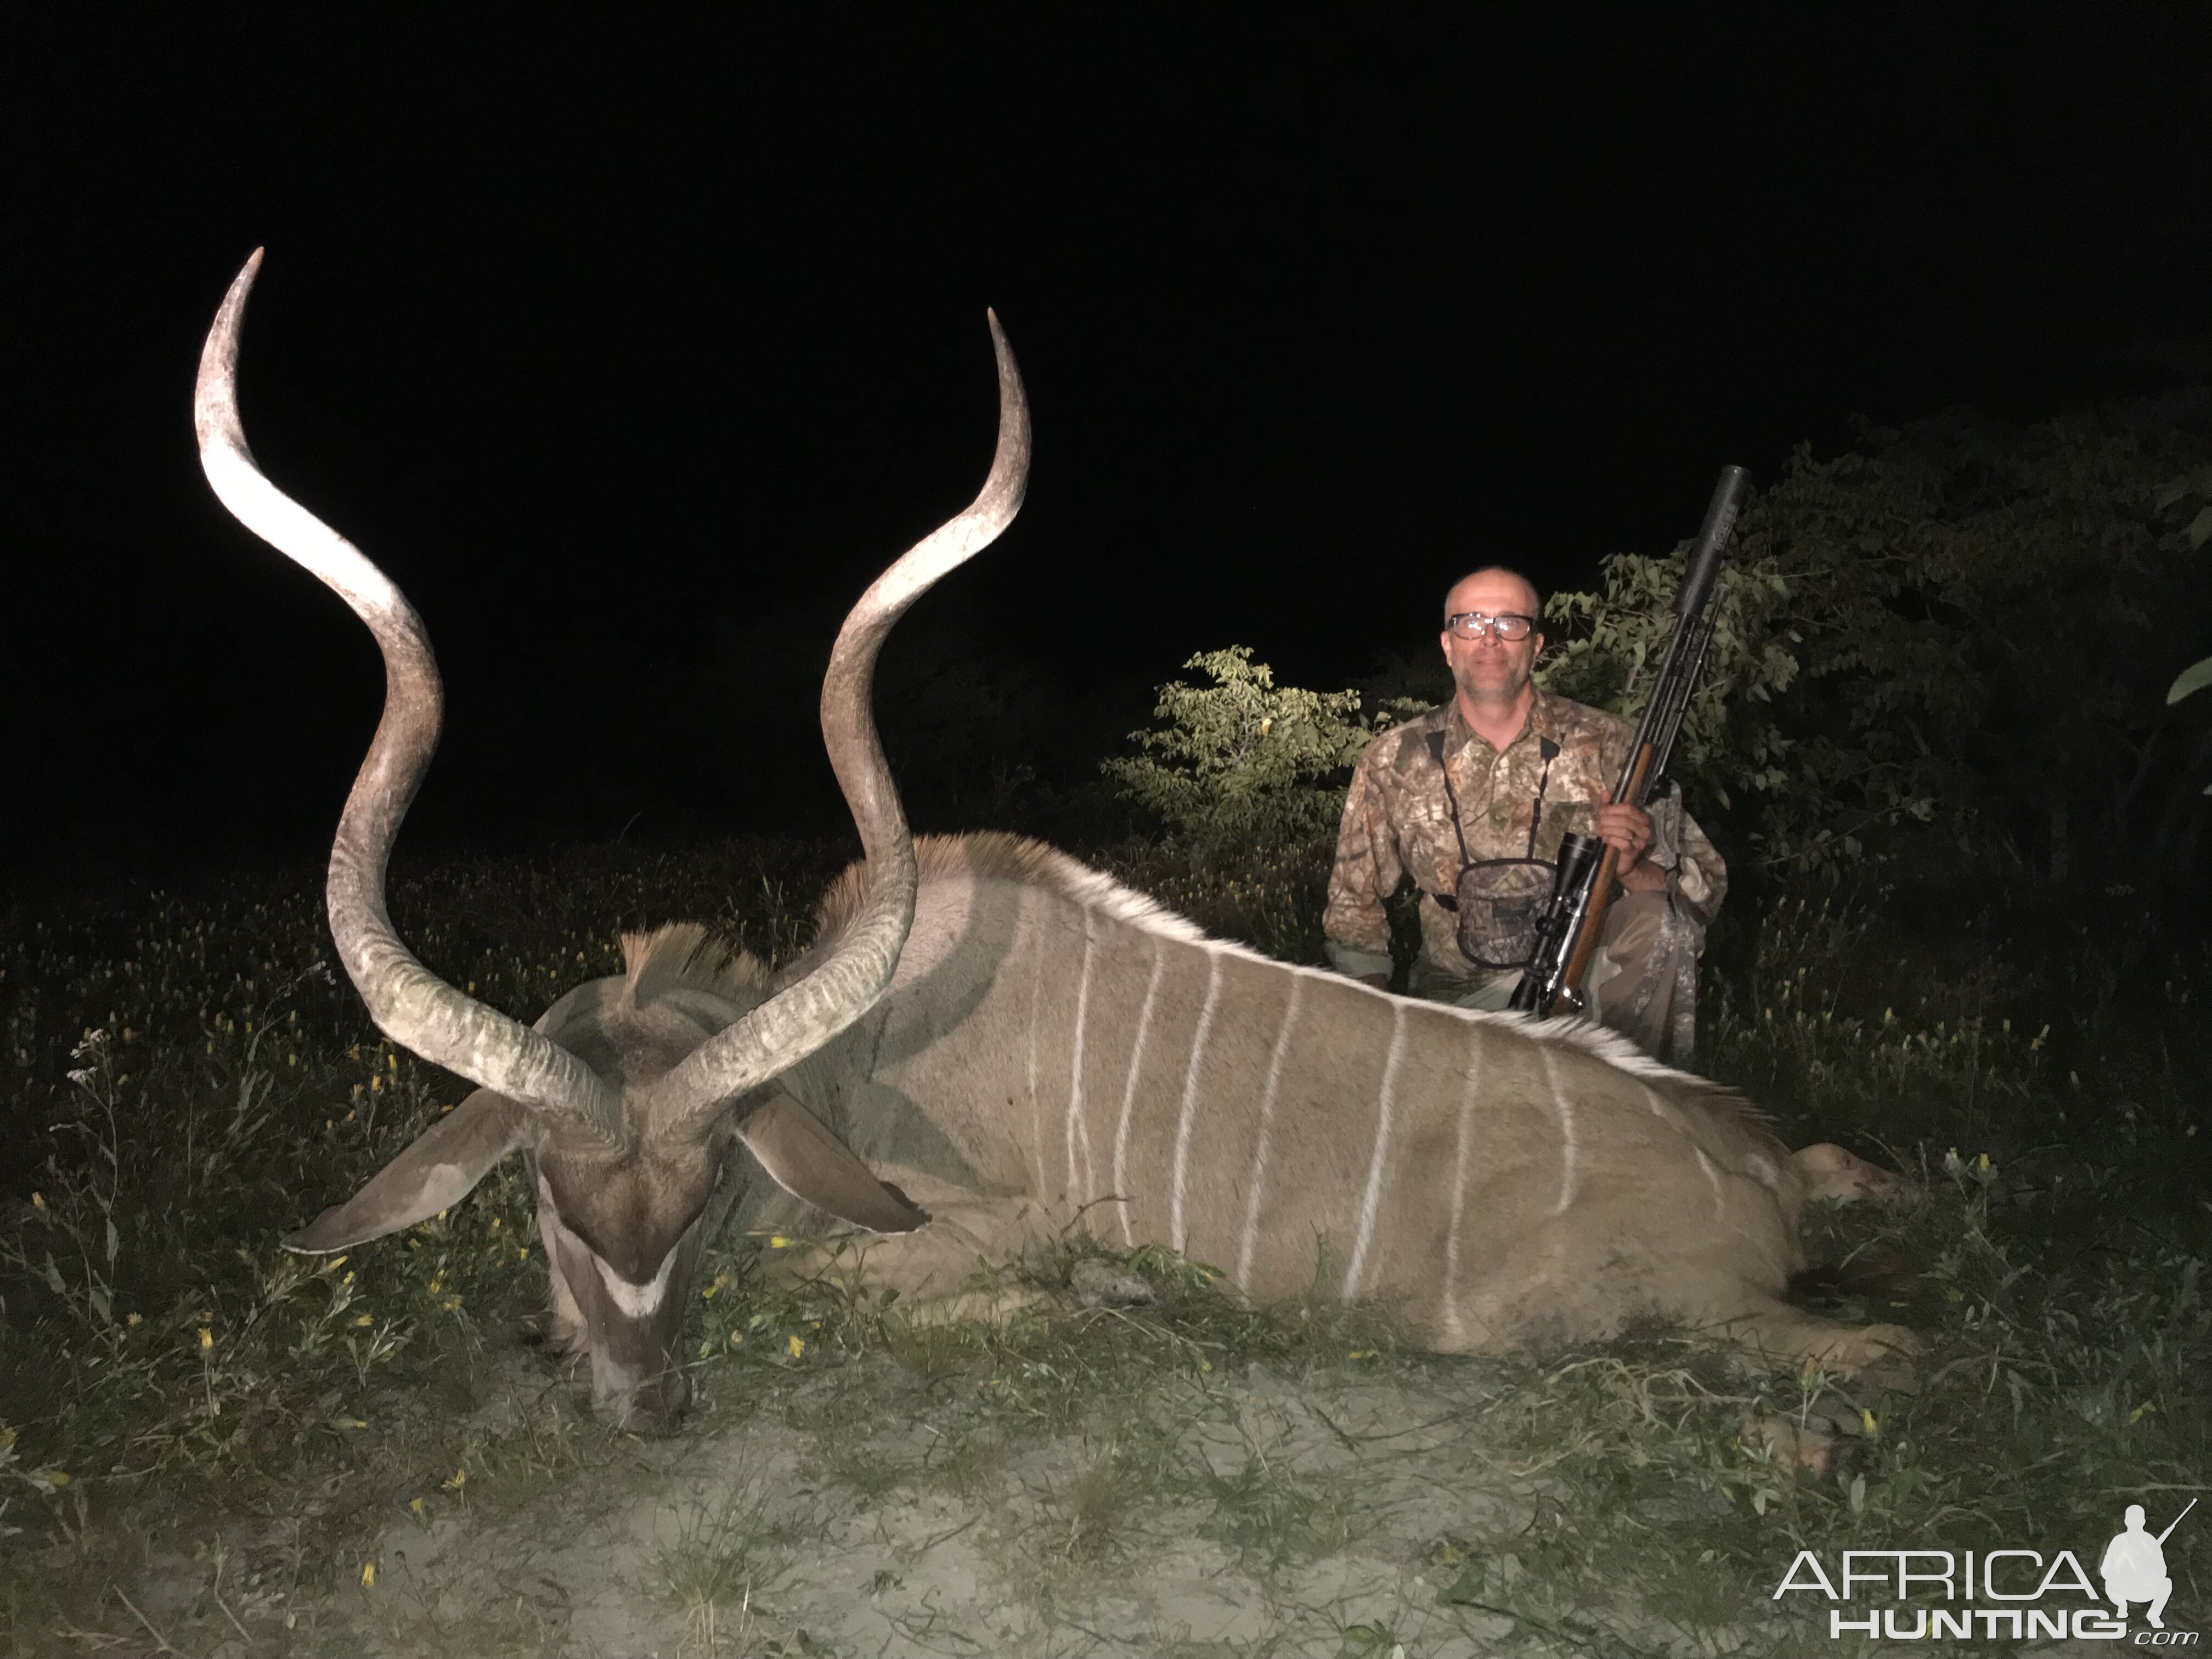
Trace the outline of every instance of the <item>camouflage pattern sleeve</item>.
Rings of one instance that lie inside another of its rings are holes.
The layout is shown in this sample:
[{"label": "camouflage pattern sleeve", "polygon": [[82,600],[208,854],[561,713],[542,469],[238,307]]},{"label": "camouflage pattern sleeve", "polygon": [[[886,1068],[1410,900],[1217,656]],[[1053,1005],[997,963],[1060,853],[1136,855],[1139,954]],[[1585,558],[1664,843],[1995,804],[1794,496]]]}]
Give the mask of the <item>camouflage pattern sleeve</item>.
[{"label": "camouflage pattern sleeve", "polygon": [[1724,860],[1693,818],[1685,811],[1681,814],[1679,860],[1673,873],[1674,892],[1698,922],[1709,927],[1717,913],[1727,892],[1728,873]]},{"label": "camouflage pattern sleeve", "polygon": [[1383,901],[1396,890],[1404,872],[1396,836],[1389,822],[1382,752],[1385,740],[1370,743],[1356,765],[1347,794],[1323,920],[1328,955],[1339,971],[1362,977],[1391,970],[1389,926]]},{"label": "camouflage pattern sleeve", "polygon": [[1726,894],[1728,878],[1725,863],[1707,836],[1685,809],[1679,785],[1670,785],[1665,793],[1650,803],[1654,840],[1646,859],[1670,876],[1670,891],[1699,927],[1711,926]]}]

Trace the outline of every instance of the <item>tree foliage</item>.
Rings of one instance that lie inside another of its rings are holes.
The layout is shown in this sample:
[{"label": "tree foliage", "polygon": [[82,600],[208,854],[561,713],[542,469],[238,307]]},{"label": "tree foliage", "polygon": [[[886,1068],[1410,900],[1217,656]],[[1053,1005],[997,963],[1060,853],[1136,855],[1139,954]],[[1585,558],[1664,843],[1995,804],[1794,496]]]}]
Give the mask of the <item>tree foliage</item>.
[{"label": "tree foliage", "polygon": [[[1820,461],[1802,446],[1782,476],[1747,504],[1730,557],[1714,646],[1671,768],[1733,859],[1835,873],[1909,852],[2052,879],[2157,889],[2192,876],[2207,819],[2204,784],[2212,775],[2212,700],[2184,701],[2212,678],[2202,654],[2212,607],[2212,405],[2193,392],[2014,428],[1954,413],[1895,430],[1867,428],[1851,453]],[[1267,667],[1241,646],[1190,659],[1213,684],[1162,687],[1156,729],[1134,735],[1142,754],[1106,764],[1121,789],[1188,838],[1291,837],[1319,834],[1335,823],[1340,777],[1370,736],[1414,707],[1401,701],[1364,716],[1357,694],[1277,687]],[[1624,553],[1605,559],[1596,590],[1557,593],[1548,603],[1544,685],[1633,720],[1669,639],[1686,547],[1662,556]]]},{"label": "tree foliage", "polygon": [[[2118,405],[2017,430],[1954,414],[1895,431],[1869,429],[1854,453],[1818,462],[1802,447],[1783,477],[1747,507],[1731,562],[1731,583],[1706,682],[1687,726],[1675,770],[1733,817],[1762,861],[1838,867],[1899,846],[1899,826],[1926,823],[1954,851],[2058,878],[2179,875],[2192,864],[2203,815],[2194,805],[2212,754],[2203,717],[2170,712],[2160,693],[2203,636],[2212,597],[2212,431],[2203,398],[2194,395],[2150,404]],[[1680,550],[1663,559],[1623,554],[1606,560],[1598,592],[1557,595],[1547,610],[1567,635],[1546,675],[1564,693],[1635,714],[1650,659],[1664,647],[1682,562]]]},{"label": "tree foliage", "polygon": [[[1334,830],[1343,805],[1343,780],[1376,726],[1364,713],[1358,691],[1317,692],[1276,684],[1270,665],[1255,660],[1251,647],[1233,646],[1190,657],[1182,667],[1205,675],[1209,685],[1175,681],[1161,687],[1154,713],[1158,726],[1130,734],[1139,753],[1107,760],[1102,768],[1127,799],[1158,815],[1171,833],[1200,850],[1302,840]],[[1393,703],[1382,711],[1385,717],[1415,712],[1409,705]]]}]

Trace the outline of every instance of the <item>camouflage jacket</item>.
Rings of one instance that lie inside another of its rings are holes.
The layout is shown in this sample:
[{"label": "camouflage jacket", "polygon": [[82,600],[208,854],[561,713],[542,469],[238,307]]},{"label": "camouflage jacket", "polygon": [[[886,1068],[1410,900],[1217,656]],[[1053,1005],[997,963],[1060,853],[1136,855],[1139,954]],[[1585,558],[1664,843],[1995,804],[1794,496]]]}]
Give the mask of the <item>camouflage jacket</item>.
[{"label": "camouflage jacket", "polygon": [[[1422,890],[1420,972],[1431,980],[1467,980],[1477,972],[1457,949],[1455,918],[1433,896],[1454,893],[1462,858],[1430,735],[1439,732],[1469,859],[1556,858],[1563,834],[1591,833],[1596,802],[1616,782],[1635,735],[1632,726],[1601,711],[1539,690],[1523,731],[1501,752],[1467,725],[1455,702],[1443,704],[1373,739],[1359,757],[1348,792],[1323,921],[1329,957],[1340,971],[1360,975],[1389,971],[1389,932],[1383,902],[1407,875]],[[1679,908],[1700,926],[1711,921],[1726,891],[1726,865],[1672,792],[1651,805],[1655,840],[1646,859],[1669,873],[1668,890]],[[1559,746],[1549,769],[1533,854],[1529,850],[1531,824],[1545,765],[1540,746],[1547,738]]]}]

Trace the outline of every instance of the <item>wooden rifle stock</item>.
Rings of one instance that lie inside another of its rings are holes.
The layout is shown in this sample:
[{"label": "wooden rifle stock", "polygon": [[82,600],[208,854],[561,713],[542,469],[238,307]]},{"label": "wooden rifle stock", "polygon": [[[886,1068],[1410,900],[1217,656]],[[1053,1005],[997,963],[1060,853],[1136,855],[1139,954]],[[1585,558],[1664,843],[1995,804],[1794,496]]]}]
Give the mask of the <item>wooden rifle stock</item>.
[{"label": "wooden rifle stock", "polygon": [[[1676,600],[1676,627],[1613,796],[1614,802],[1644,808],[1659,771],[1667,766],[1713,638],[1724,589],[1717,580],[1748,481],[1742,467],[1724,466],[1698,538],[1689,551]],[[1508,1006],[1540,1017],[1582,1012],[1587,1004],[1581,988],[1599,944],[1618,878],[1619,852],[1607,844],[1594,867],[1583,861],[1571,868],[1564,849],[1552,905],[1539,932],[1536,951]],[[1589,872],[1586,896],[1579,872]],[[1587,849],[1577,848],[1577,860],[1587,859]]]},{"label": "wooden rifle stock", "polygon": [[[1548,1006],[1539,1010],[1540,1017],[1579,1012],[1585,1003],[1580,989],[1601,937],[1605,917],[1616,887],[1620,857],[1618,849],[1608,843],[1605,848],[1593,881],[1584,921],[1565,964]],[[1647,743],[1639,746],[1630,769],[1628,786],[1622,797],[1632,802],[1639,799],[1647,780],[1653,756],[1652,746]]]}]

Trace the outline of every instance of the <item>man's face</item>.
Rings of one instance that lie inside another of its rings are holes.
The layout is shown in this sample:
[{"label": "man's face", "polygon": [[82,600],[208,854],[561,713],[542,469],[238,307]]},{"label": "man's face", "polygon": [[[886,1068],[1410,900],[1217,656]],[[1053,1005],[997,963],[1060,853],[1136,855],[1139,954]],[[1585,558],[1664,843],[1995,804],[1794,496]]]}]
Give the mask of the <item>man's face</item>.
[{"label": "man's face", "polygon": [[[1511,702],[1528,682],[1544,641],[1540,632],[1533,631],[1520,641],[1504,641],[1493,628],[1472,639],[1462,638],[1447,627],[1440,635],[1443,652],[1458,690],[1473,702]],[[1536,596],[1525,582],[1506,572],[1481,572],[1463,580],[1452,589],[1446,600],[1446,616],[1466,613],[1538,615]]]}]

